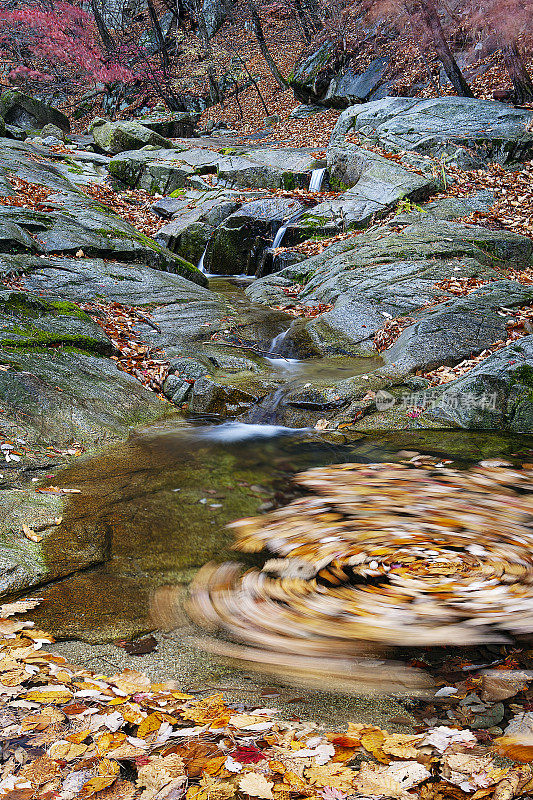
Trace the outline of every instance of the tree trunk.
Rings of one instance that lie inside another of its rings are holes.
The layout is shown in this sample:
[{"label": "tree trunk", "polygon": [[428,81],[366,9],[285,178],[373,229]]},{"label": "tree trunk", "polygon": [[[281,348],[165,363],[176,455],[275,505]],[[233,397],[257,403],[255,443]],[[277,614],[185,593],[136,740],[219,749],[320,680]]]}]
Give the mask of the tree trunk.
[{"label": "tree trunk", "polygon": [[91,7],[100,36],[104,47],[107,52],[112,54],[116,49],[116,44],[112,36],[109,31],[97,4],[96,0],[91,0]]},{"label": "tree trunk", "polygon": [[296,10],[301,30],[306,41],[309,43],[316,32],[312,23],[301,3],[300,0],[294,0],[294,6]]},{"label": "tree trunk", "polygon": [[158,19],[156,10],[151,0],[147,0],[147,4],[151,22],[153,32],[157,42],[162,64],[163,72],[165,78],[168,74],[169,65],[169,59],[164,36]]},{"label": "tree trunk", "polygon": [[282,89],[287,89],[288,85],[287,81],[281,74],[268,49],[265,39],[258,12],[253,0],[248,0],[248,6],[250,11],[254,32],[261,52],[275,80]]},{"label": "tree trunk", "polygon": [[445,72],[456,91],[459,96],[469,97],[473,98],[474,95],[463,75],[446,40],[438,14],[435,5],[434,0],[421,0],[417,8],[423,24],[431,36],[432,40],[437,56],[443,65]]},{"label": "tree trunk", "polygon": [[512,81],[514,89],[513,99],[514,103],[519,105],[533,101],[533,82],[523,62],[516,40],[513,40],[510,44],[506,44],[502,49],[504,63],[507,70]]},{"label": "tree trunk", "polygon": [[219,103],[223,106],[223,99],[220,93],[218,85],[218,81],[216,79],[216,73],[213,65],[209,64],[207,68],[208,81],[209,85],[209,90],[210,98],[212,105]]}]

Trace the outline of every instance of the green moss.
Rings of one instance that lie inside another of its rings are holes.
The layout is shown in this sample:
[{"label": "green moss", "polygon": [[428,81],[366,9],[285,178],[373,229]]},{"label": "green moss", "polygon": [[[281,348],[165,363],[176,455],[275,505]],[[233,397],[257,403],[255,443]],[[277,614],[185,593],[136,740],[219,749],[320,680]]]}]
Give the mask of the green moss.
[{"label": "green moss", "polygon": [[172,192],[171,191],[170,197],[172,198],[176,198],[184,194],[185,193],[185,189],[177,189]]},{"label": "green moss", "polygon": [[83,319],[89,319],[91,318],[75,304],[67,301],[51,301],[50,306],[56,310],[60,315],[73,317]]},{"label": "green moss", "polygon": [[404,198],[397,203],[396,210],[397,213],[410,213],[415,211],[419,213],[428,213],[421,206],[415,203],[408,199]]},{"label": "green moss", "polygon": [[337,192],[343,192],[347,191],[350,187],[346,184],[341,181],[337,178],[333,176],[329,176],[329,183],[332,191]]},{"label": "green moss", "polygon": [[311,231],[315,230],[318,231],[326,225],[328,221],[326,217],[322,216],[309,214],[299,221],[299,226],[307,231]]},{"label": "green moss", "polygon": [[284,190],[292,190],[296,188],[296,182],[294,174],[291,172],[284,172],[282,175],[282,181]]},{"label": "green moss", "polygon": [[518,381],[523,384],[533,389],[533,366],[528,364],[524,364],[519,367],[513,372],[513,382]]},{"label": "green moss", "polygon": [[5,338],[1,340],[1,346],[7,350],[32,351],[42,351],[46,352],[47,348],[54,346],[75,346],[79,352],[102,353],[102,341],[96,339],[88,336],[81,336],[77,334],[58,334],[31,327],[23,328],[12,328],[13,332],[26,338],[22,340]]},{"label": "green moss", "polygon": [[0,298],[0,309],[5,313],[20,316],[20,315],[34,317],[41,316],[46,313],[88,319],[90,318],[74,304],[68,301],[49,301],[43,300],[23,292],[11,292],[6,300]]}]

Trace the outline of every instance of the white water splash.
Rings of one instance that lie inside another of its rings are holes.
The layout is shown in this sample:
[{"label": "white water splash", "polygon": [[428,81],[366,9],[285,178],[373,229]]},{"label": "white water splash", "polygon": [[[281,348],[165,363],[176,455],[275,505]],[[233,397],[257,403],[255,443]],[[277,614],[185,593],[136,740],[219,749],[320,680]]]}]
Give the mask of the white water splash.
[{"label": "white water splash", "polygon": [[309,191],[314,191],[319,192],[321,188],[326,171],[325,167],[312,170],[309,186]]},{"label": "white water splash", "polygon": [[272,249],[279,247],[286,232],[289,225],[282,225],[278,230],[274,238],[272,245]]},{"label": "white water splash", "polygon": [[202,438],[217,442],[228,443],[257,439],[273,438],[283,436],[287,436],[305,433],[313,429],[303,428],[291,428],[268,424],[261,424],[234,422],[227,422],[216,426],[212,426],[196,429],[194,434]]},{"label": "white water splash", "polygon": [[269,354],[276,354],[279,347],[282,343],[288,334],[290,328],[276,335],[271,342],[269,350]]},{"label": "white water splash", "polygon": [[301,363],[299,359],[283,357],[265,357],[265,360],[269,362],[273,367],[280,369],[286,370],[290,370],[295,364],[299,364]]},{"label": "white water splash", "polygon": [[204,265],[205,256],[207,251],[208,243],[207,243],[200,259],[197,266],[198,270],[205,275],[207,275]]}]

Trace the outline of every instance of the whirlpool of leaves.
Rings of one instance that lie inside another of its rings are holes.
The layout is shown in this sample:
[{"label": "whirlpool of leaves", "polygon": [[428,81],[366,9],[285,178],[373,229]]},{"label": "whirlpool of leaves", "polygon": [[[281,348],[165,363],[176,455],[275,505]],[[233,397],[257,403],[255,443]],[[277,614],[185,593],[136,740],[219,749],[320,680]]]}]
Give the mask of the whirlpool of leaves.
[{"label": "whirlpool of leaves", "polygon": [[[252,569],[242,575],[239,565],[206,566],[195,583],[190,609],[195,619],[205,626],[222,629],[233,640],[248,642],[246,646],[215,642],[204,646],[231,656],[249,658],[263,664],[282,663],[285,670],[304,670],[357,682],[360,677],[371,687],[374,673],[377,689],[384,675],[362,656],[396,646],[452,645],[459,646],[508,641],[533,631],[533,502],[531,491],[532,468],[510,469],[487,465],[464,472],[447,468],[388,463],[382,464],[351,464],[312,469],[295,477],[295,482],[309,493],[266,515],[233,523],[237,536],[236,548],[245,552],[269,551],[277,556],[266,561],[262,569]],[[394,685],[416,685],[421,676],[392,667]]]}]

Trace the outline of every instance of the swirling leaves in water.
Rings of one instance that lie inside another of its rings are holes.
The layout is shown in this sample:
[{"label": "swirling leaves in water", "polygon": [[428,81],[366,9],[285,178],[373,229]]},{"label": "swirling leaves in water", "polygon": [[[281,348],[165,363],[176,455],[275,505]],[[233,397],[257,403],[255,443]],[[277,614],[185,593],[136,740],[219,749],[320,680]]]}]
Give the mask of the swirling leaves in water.
[{"label": "swirling leaves in water", "polygon": [[223,630],[230,638],[246,645],[204,640],[203,646],[222,655],[250,660],[252,668],[277,670],[286,676],[297,675],[315,683],[326,674],[330,683],[353,691],[412,686],[423,680],[420,675],[393,665],[365,660],[364,655],[388,646],[459,645],[508,641],[511,635],[533,632],[533,523],[532,470],[480,466],[469,471],[391,464],[348,464],[308,470],[294,479],[308,494],[264,516],[232,523],[237,539],[236,548],[246,552],[269,551],[277,556],[267,561],[262,570],[254,569],[242,575],[238,565],[206,566],[193,587],[189,613],[206,628]]}]

